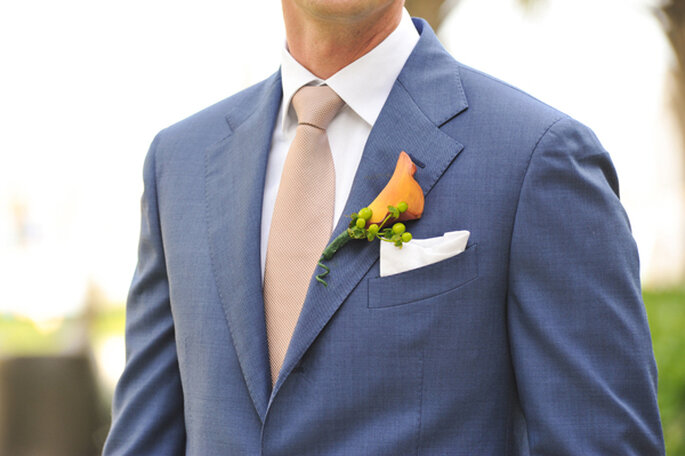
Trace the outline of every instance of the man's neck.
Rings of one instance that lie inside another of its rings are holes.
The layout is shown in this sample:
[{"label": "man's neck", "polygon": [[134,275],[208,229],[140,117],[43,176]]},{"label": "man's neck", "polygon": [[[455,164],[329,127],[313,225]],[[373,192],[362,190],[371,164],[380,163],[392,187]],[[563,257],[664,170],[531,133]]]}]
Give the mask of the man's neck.
[{"label": "man's neck", "polygon": [[289,53],[301,64],[319,78],[326,79],[370,51],[386,38],[398,25],[402,16],[402,2],[395,2],[387,7],[364,16],[346,17],[327,15],[318,15],[291,2],[283,1],[283,7]]}]

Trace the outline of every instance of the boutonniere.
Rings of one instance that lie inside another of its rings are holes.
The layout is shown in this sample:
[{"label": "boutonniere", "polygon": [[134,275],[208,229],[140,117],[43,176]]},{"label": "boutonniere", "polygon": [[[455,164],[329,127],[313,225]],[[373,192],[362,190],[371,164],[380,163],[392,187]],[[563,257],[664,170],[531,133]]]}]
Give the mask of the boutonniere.
[{"label": "boutonniere", "polygon": [[387,184],[371,204],[350,215],[351,220],[347,229],[335,238],[324,250],[318,264],[324,271],[316,276],[316,280],[327,287],[327,283],[323,278],[331,271],[322,261],[331,259],[335,253],[352,239],[372,241],[377,239],[383,242],[391,242],[398,248],[412,239],[411,233],[407,231],[403,222],[418,219],[422,216],[424,205],[424,196],[421,187],[413,177],[416,171],[416,166],[406,152],[402,151],[399,156],[394,172]]}]

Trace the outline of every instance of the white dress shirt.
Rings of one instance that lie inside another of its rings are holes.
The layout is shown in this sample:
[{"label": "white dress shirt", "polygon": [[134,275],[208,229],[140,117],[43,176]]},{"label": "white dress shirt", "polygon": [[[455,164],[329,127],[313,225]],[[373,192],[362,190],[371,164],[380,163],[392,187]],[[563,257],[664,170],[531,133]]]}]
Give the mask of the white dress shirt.
[{"label": "white dress shirt", "polygon": [[262,208],[261,237],[261,257],[262,279],[264,275],[267,247],[271,221],[285,160],[297,126],[297,117],[291,105],[292,96],[304,85],[329,85],[343,100],[346,104],[327,128],[327,132],[335,169],[335,188],[334,221],[340,219],[369,134],[401,70],[419,39],[419,35],[405,8],[401,21],[394,31],[368,53],[343,68],[326,80],[319,79],[293,58],[285,47],[282,54],[281,72],[283,95],[278,116],[273,133],[270,153],[267,166]]}]

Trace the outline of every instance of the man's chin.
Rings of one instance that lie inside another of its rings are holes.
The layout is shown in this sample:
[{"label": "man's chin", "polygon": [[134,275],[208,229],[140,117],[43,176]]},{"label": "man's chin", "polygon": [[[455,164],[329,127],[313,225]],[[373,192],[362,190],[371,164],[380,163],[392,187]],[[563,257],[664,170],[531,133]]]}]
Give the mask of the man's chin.
[{"label": "man's chin", "polygon": [[331,22],[348,23],[357,22],[370,19],[374,16],[382,16],[386,10],[396,5],[402,6],[403,1],[393,0],[283,0],[285,2],[291,1],[309,14],[319,19]]}]

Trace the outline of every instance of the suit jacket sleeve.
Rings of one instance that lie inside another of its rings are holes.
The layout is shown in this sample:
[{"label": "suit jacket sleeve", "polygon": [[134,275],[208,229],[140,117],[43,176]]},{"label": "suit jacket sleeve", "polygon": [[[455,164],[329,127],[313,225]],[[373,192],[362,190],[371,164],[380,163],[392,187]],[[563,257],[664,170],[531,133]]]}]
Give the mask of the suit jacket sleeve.
[{"label": "suit jacket sleeve", "polygon": [[159,134],[151,147],[144,164],[144,191],[141,204],[141,230],[138,255],[138,262],[127,301],[126,344],[126,366],[115,392],[113,404],[113,421],[105,446],[104,455],[185,454],[185,433],[183,411],[183,400],[175,341],[174,324],[170,306],[168,284],[157,203],[155,168],[155,157]]},{"label": "suit jacket sleeve", "polygon": [[553,124],[539,140],[533,151],[521,189],[511,241],[508,304],[508,330],[521,408],[527,424],[527,441],[531,455],[598,455],[602,454],[645,455],[665,454],[656,396],[656,369],[645,311],[641,296],[637,253],[627,217],[619,201],[617,177],[609,157],[590,130],[571,119],[565,118]]}]

